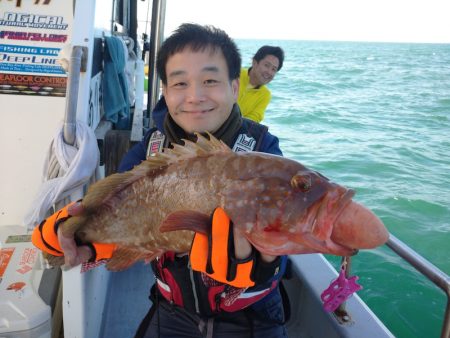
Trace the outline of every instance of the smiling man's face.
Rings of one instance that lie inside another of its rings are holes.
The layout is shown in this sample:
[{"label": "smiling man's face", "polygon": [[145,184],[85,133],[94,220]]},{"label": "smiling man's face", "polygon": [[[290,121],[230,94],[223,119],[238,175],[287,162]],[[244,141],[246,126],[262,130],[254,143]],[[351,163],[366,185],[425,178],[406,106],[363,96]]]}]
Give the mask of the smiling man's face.
[{"label": "smiling man's face", "polygon": [[279,61],[277,57],[273,55],[267,55],[259,61],[253,60],[252,63],[252,67],[250,73],[250,81],[253,86],[259,86],[264,85],[272,81],[274,77],[278,71],[279,65]]},{"label": "smiling man's face", "polygon": [[209,47],[204,50],[194,51],[187,47],[182,51],[170,56],[166,64],[167,84],[163,86],[163,92],[169,112],[174,121],[188,133],[209,131],[214,132],[220,128],[230,115],[233,106],[237,99],[239,84],[238,79],[230,81],[229,79],[227,63],[221,51],[212,51]]}]

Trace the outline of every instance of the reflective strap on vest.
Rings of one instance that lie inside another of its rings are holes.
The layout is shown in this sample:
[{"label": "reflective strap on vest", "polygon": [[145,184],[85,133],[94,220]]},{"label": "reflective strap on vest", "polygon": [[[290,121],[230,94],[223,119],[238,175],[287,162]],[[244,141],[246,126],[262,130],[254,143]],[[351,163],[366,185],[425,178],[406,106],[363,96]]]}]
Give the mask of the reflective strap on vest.
[{"label": "reflective strap on vest", "polygon": [[146,157],[152,156],[150,155],[152,154],[162,152],[162,150],[164,146],[165,139],[165,135],[160,132],[159,130],[155,130],[151,135],[149,139],[149,142],[147,148]]}]

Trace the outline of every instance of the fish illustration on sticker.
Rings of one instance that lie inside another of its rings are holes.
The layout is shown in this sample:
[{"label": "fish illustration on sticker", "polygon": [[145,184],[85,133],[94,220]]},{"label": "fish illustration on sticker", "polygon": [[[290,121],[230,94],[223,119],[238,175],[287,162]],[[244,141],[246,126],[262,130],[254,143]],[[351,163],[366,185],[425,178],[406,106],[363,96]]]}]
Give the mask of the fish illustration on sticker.
[{"label": "fish illustration on sticker", "polygon": [[17,282],[10,284],[7,288],[7,290],[12,290],[16,292],[21,291],[26,285],[26,283],[24,282]]}]

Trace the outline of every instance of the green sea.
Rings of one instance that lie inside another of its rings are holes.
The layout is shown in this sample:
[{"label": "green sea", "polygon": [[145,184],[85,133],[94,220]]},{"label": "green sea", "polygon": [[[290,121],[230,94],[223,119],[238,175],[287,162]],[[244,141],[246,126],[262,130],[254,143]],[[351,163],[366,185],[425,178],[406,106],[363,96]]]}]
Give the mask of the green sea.
[{"label": "green sea", "polygon": [[[355,200],[369,207],[383,220],[390,232],[444,272],[450,275],[450,44],[374,43],[263,40],[236,40],[243,56],[243,66],[249,66],[254,52],[263,44],[280,45],[287,55],[283,67],[269,86],[273,96],[263,123],[269,126],[269,130],[280,138],[280,144],[285,156],[295,159],[316,170],[340,184],[356,190]],[[352,260],[352,274],[358,275],[363,288],[358,294],[397,337],[440,337],[447,298],[444,292],[384,246],[373,250],[362,251]],[[327,256],[337,269],[339,265],[339,258]]]}]

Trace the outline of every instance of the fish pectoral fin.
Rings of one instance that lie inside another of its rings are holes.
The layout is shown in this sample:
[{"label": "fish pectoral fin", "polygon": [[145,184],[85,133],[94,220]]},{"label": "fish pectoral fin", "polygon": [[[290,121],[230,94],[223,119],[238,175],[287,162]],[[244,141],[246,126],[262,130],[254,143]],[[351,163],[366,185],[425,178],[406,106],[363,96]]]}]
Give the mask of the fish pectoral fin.
[{"label": "fish pectoral fin", "polygon": [[172,213],[167,216],[160,226],[159,230],[162,232],[166,232],[180,230],[189,230],[197,232],[204,234],[207,234],[209,230],[211,222],[211,216],[203,213],[192,210],[180,210]]},{"label": "fish pectoral fin", "polygon": [[145,250],[134,248],[119,246],[114,252],[112,257],[108,260],[106,264],[106,268],[111,271],[120,271],[124,270],[128,268],[137,262],[143,260],[146,262],[150,262],[163,253],[163,250],[158,249],[154,251]]}]

